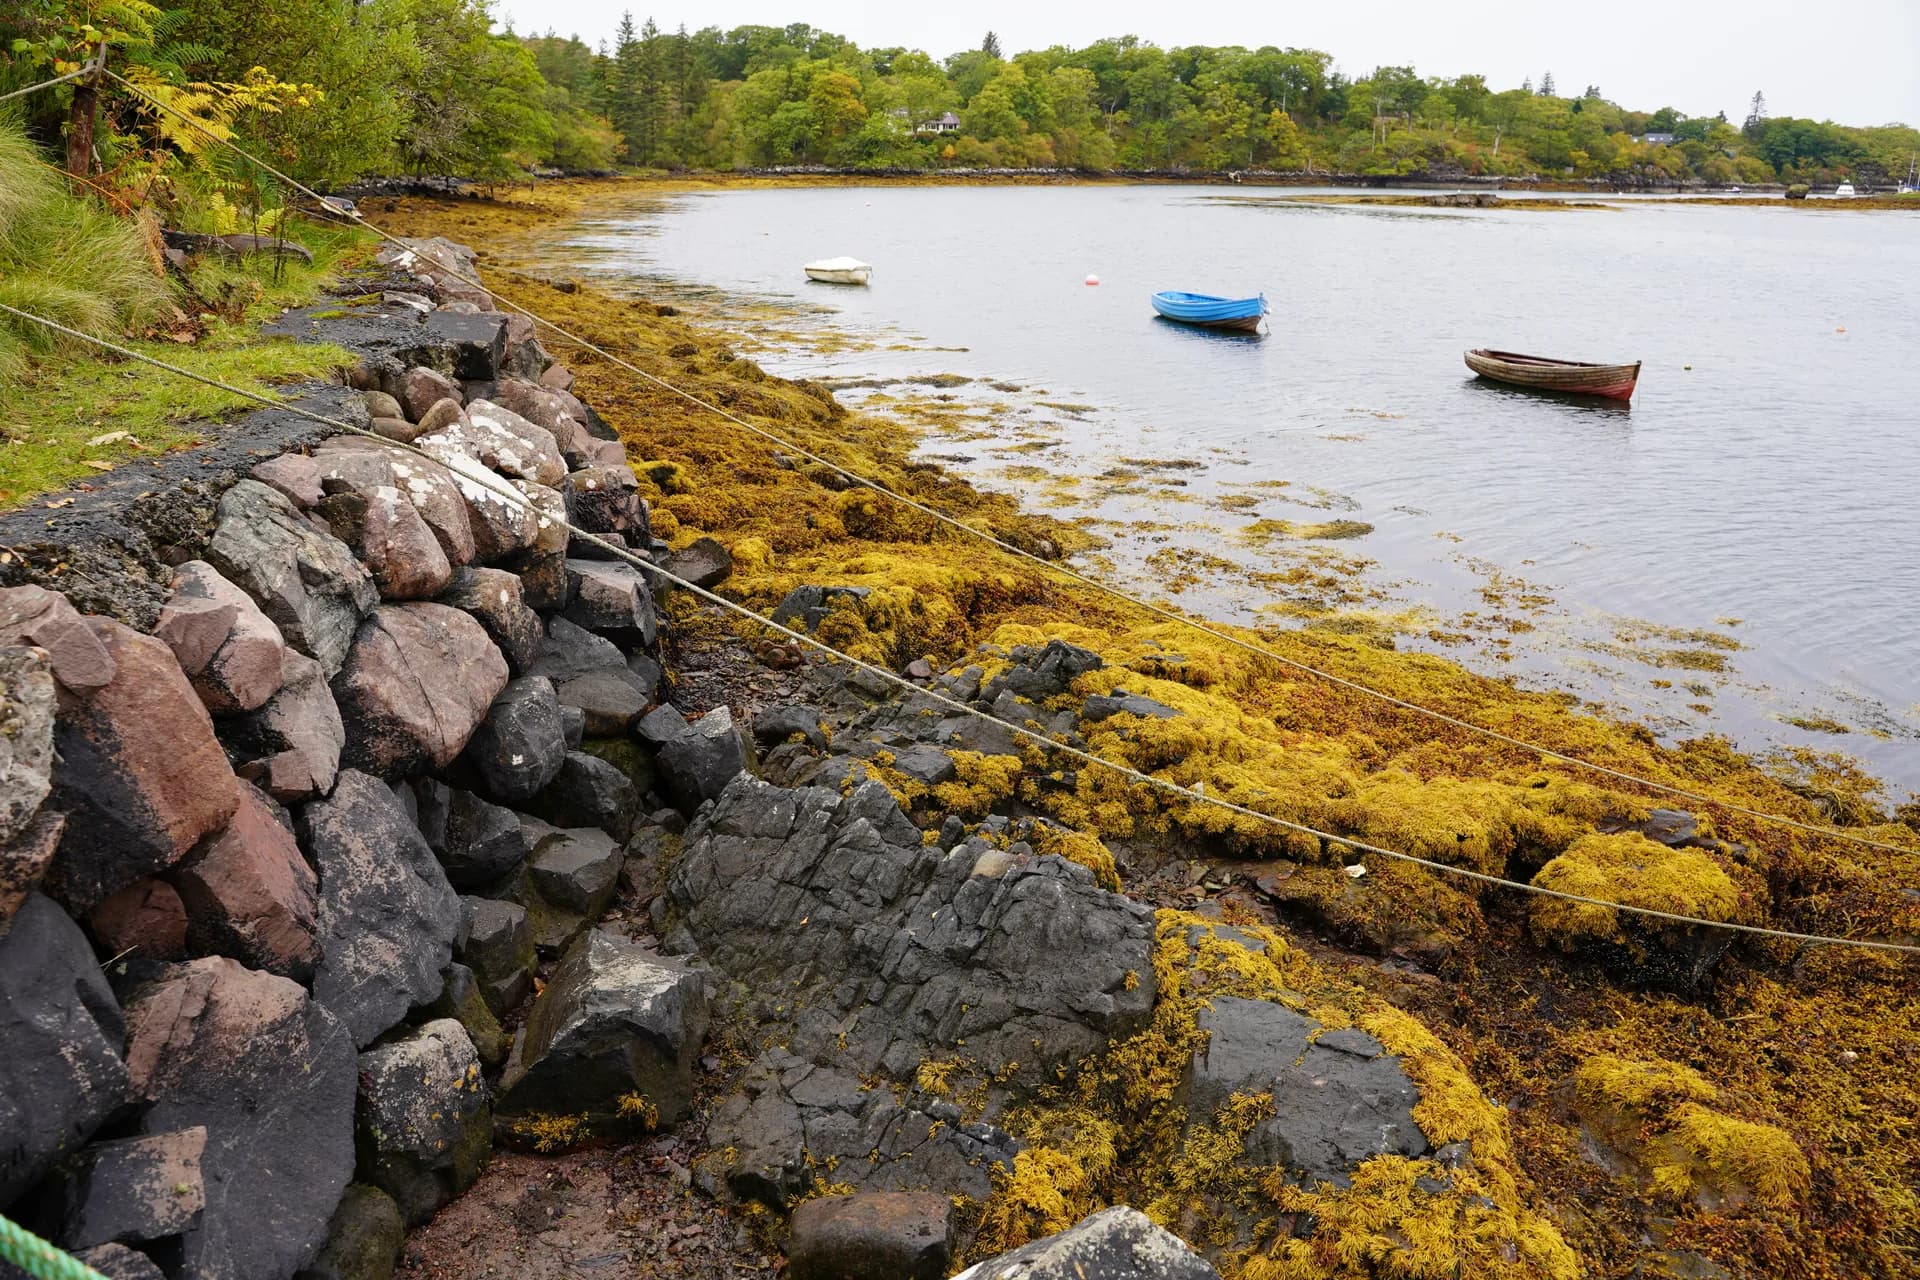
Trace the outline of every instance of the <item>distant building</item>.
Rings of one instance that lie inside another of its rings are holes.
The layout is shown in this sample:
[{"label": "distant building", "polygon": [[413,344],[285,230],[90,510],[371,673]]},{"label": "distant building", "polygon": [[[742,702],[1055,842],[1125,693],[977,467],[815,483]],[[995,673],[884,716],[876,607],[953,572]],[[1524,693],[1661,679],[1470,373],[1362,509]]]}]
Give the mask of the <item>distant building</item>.
[{"label": "distant building", "polygon": [[921,126],[919,132],[934,134],[950,134],[959,132],[961,125],[959,117],[951,112],[946,112],[937,118],[928,121]]},{"label": "distant building", "polygon": [[1642,136],[1635,138],[1635,142],[1647,145],[1662,146],[1669,146],[1674,144],[1677,136],[1671,132],[1650,132]]}]

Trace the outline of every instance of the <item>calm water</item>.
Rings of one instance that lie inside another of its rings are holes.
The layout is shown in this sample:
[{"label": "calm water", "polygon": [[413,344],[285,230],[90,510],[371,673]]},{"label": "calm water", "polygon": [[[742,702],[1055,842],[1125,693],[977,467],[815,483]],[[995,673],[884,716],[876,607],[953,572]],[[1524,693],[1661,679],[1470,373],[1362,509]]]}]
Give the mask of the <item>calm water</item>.
[{"label": "calm water", "polygon": [[[1304,552],[1363,559],[1375,607],[1425,607],[1404,644],[1429,647],[1428,624],[1474,640],[1442,651],[1536,685],[1562,685],[1678,736],[1724,731],[1747,745],[1802,744],[1857,753],[1904,791],[1920,782],[1920,215],[1623,204],[1606,210],[1455,211],[1286,205],[1283,194],[1233,188],[757,189],[634,205],[570,230],[565,253],[588,271],[655,291],[669,281],[747,334],[766,300],[802,306],[814,337],[754,353],[774,372],[876,382],[941,372],[976,378],[933,406],[977,411],[925,446],[986,483],[1022,488],[1036,504],[1094,520],[1116,543],[1101,565],[1137,586],[1165,587],[1165,547],[1199,546],[1253,572]],[[1478,345],[1646,364],[1631,411],[1544,399],[1473,381],[1459,352]],[[1155,321],[1146,296],[1161,287],[1234,294],[1266,292],[1272,332],[1258,341],[1215,336]],[[1245,616],[1287,594],[1215,565],[1176,598],[1218,616]],[[1250,519],[1325,520],[1336,516],[1373,525],[1371,534],[1335,543],[1250,547],[1235,532]],[[845,253],[876,264],[868,290],[808,285],[799,264]],[[1123,458],[1201,463],[1136,484],[1096,479]],[[1721,673],[1658,657],[1673,650],[1725,653]],[[898,383],[880,387],[879,408],[941,393]],[[1082,479],[1077,490],[1040,484],[1033,465]],[[1852,733],[1809,732],[1789,720],[1832,720]]]}]

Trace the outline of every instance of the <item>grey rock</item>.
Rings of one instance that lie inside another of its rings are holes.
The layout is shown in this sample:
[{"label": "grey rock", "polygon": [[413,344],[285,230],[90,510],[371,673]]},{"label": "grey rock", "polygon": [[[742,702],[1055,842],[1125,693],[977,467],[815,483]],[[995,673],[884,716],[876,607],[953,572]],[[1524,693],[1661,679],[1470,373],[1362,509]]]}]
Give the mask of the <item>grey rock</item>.
[{"label": "grey rock", "polygon": [[506,343],[507,317],[497,314],[462,315],[438,309],[426,318],[426,330],[431,337],[446,342],[454,349],[455,375],[462,379],[492,379],[498,374]]},{"label": "grey rock", "polygon": [[546,640],[537,659],[529,670],[529,674],[548,677],[557,685],[590,672],[623,668],[627,662],[618,645],[562,617],[548,619]]},{"label": "grey rock", "polygon": [[466,896],[461,900],[465,940],[460,951],[461,962],[472,970],[490,1009],[501,1017],[517,1006],[530,990],[535,953],[526,910],[518,903]]},{"label": "grey rock", "polygon": [[467,889],[489,885],[512,873],[526,857],[530,847],[516,813],[463,790],[449,787],[433,779],[420,779],[413,784],[420,830],[456,888]]},{"label": "grey rock", "polygon": [[579,707],[562,704],[560,710],[563,729],[563,740],[568,751],[579,749],[584,741],[586,732],[587,718],[586,712]]},{"label": "grey rock", "polygon": [[570,595],[565,611],[566,617],[578,625],[622,644],[652,648],[657,639],[657,621],[651,593],[642,572],[625,563],[569,559],[565,563]]},{"label": "grey rock", "polygon": [[810,632],[825,618],[829,610],[839,602],[850,602],[856,606],[868,597],[869,589],[864,587],[827,586],[809,584],[797,587],[790,591],[776,607],[772,615],[772,621],[789,626],[795,626]]},{"label": "grey rock", "polygon": [[1005,673],[981,692],[983,697],[993,698],[999,691],[996,685],[1020,696],[1036,701],[1066,692],[1073,680],[1088,672],[1101,669],[1105,662],[1090,650],[1054,639],[1037,651],[1025,651],[1017,647],[1013,654],[1020,664]]},{"label": "grey rock", "polygon": [[309,524],[283,494],[256,481],[242,480],[226,492],[216,508],[216,524],[204,559],[229,580],[246,592],[278,627],[287,643],[320,662],[330,677],[342,665],[362,617],[379,600],[374,580],[345,544]]},{"label": "grey rock", "polygon": [[460,903],[433,853],[390,791],[367,774],[343,770],[331,797],[308,804],[299,819],[302,842],[319,873],[321,958],[313,980],[314,998],[339,1018],[357,1047],[363,1047],[400,1020],[410,1008],[437,996],[460,922]]},{"label": "grey rock", "polygon": [[569,751],[555,779],[528,803],[529,812],[558,827],[598,828],[620,842],[629,838],[639,807],[639,796],[633,781],[615,765],[584,752]]},{"label": "grey rock", "polygon": [[56,688],[46,652],[24,647],[0,646],[0,932],[28,893],[38,885],[58,843],[58,831],[45,828],[60,821],[49,814],[41,821],[41,806],[51,790],[54,761],[53,730],[56,714]]},{"label": "grey rock", "polygon": [[508,1038],[487,1002],[477,977],[467,965],[456,962],[448,966],[440,996],[422,1012],[427,1019],[451,1018],[464,1028],[482,1064],[489,1069],[497,1068],[504,1062],[508,1046]]},{"label": "grey rock", "polygon": [[721,705],[686,727],[687,731],[658,746],[657,763],[669,794],[683,811],[692,814],[704,802],[718,797],[731,780],[748,767],[747,747],[727,707]]},{"label": "grey rock", "polygon": [[1090,1280],[1219,1280],[1219,1273],[1177,1237],[1159,1227],[1139,1211],[1126,1206],[1115,1206],[1091,1215],[1069,1229],[976,1264],[961,1273],[954,1280]]},{"label": "grey rock", "polygon": [[110,1280],[166,1280],[165,1273],[146,1255],[123,1244],[106,1244],[78,1252],[74,1255],[79,1261]]},{"label": "grey rock", "polygon": [[821,726],[823,715],[819,708],[801,706],[777,706],[764,709],[755,716],[753,723],[754,740],[762,747],[773,747],[799,736],[817,750],[825,750],[827,741]]},{"label": "grey rock", "polygon": [[1143,696],[1116,692],[1113,696],[1095,695],[1086,699],[1081,712],[1081,719],[1091,722],[1098,722],[1120,714],[1127,714],[1145,718],[1171,719],[1182,714],[1175,709]]},{"label": "grey rock", "polygon": [[545,788],[557,775],[564,762],[566,750],[559,706],[552,683],[543,676],[531,676],[511,681],[494,700],[486,716],[469,741],[464,758],[475,767],[492,797],[510,804],[524,803]]},{"label": "grey rock", "polygon": [[[677,1123],[691,1111],[692,1070],[707,1028],[707,991],[701,974],[597,929],[574,944],[530,1012],[526,1027],[502,1076],[495,1113],[509,1120],[537,1114],[584,1115],[593,1134],[615,1133]],[[652,1107],[651,1123],[621,1101],[636,1094]]]},{"label": "grey rock", "polygon": [[291,649],[284,654],[280,689],[257,711],[217,722],[215,730],[240,776],[257,783],[277,800],[289,804],[332,789],[345,741],[345,729],[323,667],[315,660]]},{"label": "grey rock", "polygon": [[669,556],[662,566],[666,571],[697,586],[710,588],[725,580],[732,573],[733,561],[729,549],[711,537],[701,537],[684,549]]},{"label": "grey rock", "polygon": [[634,733],[641,741],[657,748],[667,743],[686,737],[691,731],[684,714],[676,707],[669,703],[662,703],[640,719],[634,727]]},{"label": "grey rock", "polygon": [[311,1260],[325,1238],[328,1219],[354,1169],[351,1125],[356,1066],[349,1036],[330,1014],[290,980],[248,970],[229,958],[204,958],[171,968],[163,980],[136,992],[127,1009],[129,1067],[136,1093],[151,1101],[139,1124],[149,1135],[203,1126],[208,1137],[201,1161],[207,1206],[180,1239],[182,1275],[232,1278],[290,1275]]},{"label": "grey rock", "polygon": [[947,1196],[933,1192],[872,1192],[820,1197],[800,1205],[792,1214],[788,1267],[792,1280],[944,1280],[952,1252],[953,1204]]},{"label": "grey rock", "polygon": [[0,1205],[9,1204],[33,1184],[60,1158],[74,1151],[128,1098],[128,1076],[122,1057],[124,1027],[121,1012],[84,935],[65,912],[42,894],[27,894],[0,942],[0,1084]]},{"label": "grey rock", "polygon": [[109,1243],[136,1244],[152,1243],[187,1231],[206,1205],[201,1163],[207,1140],[207,1129],[198,1126],[180,1131],[95,1144],[82,1151],[57,1181],[60,1228],[57,1238],[64,1248],[75,1250]]},{"label": "grey rock", "polygon": [[626,733],[651,703],[649,690],[625,665],[587,672],[556,685],[556,695],[561,705],[579,710],[582,714],[585,734],[595,737],[616,737]]},{"label": "grey rock", "polygon": [[479,1057],[463,1026],[450,1018],[429,1022],[408,1035],[364,1051],[358,1059],[359,1092],[355,1112],[355,1140],[361,1177],[391,1195],[408,1224],[419,1224],[476,1180],[491,1151],[491,1115]]},{"label": "grey rock", "polygon": [[535,848],[527,863],[529,884],[548,902],[583,917],[597,917],[610,901],[618,882],[623,846],[602,830],[587,827],[559,829],[542,822],[528,821],[529,835]]},{"label": "grey rock", "polygon": [[538,658],[546,640],[539,615],[525,604],[521,582],[517,574],[497,568],[463,567],[455,570],[447,586],[436,599],[438,603],[464,611],[474,617],[506,658],[511,675],[525,675]]},{"label": "grey rock", "polygon": [[893,767],[910,779],[927,786],[935,786],[952,780],[958,775],[951,756],[941,748],[925,745],[915,745],[898,753]]},{"label": "grey rock", "polygon": [[392,1280],[397,1262],[405,1243],[405,1224],[397,1205],[384,1191],[356,1182],[347,1188],[329,1223],[325,1244],[311,1264],[297,1274],[294,1280]]}]

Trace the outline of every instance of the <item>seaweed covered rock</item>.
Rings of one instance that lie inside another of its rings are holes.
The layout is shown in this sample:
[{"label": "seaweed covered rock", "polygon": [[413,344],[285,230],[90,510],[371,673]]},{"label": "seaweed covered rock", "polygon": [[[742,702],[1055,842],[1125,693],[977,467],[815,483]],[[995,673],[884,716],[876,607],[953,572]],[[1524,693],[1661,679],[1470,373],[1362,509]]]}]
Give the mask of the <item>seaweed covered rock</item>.
[{"label": "seaweed covered rock", "polygon": [[207,1142],[200,1160],[207,1206],[181,1237],[183,1271],[200,1276],[275,1276],[292,1274],[314,1256],[325,1238],[328,1219],[353,1170],[352,1119],[356,1072],[352,1045],[333,1016],[290,980],[248,970],[229,958],[208,957],[175,967],[160,981],[137,992],[127,1007],[129,1069],[136,1092],[150,1103],[140,1122],[143,1133],[158,1134],[204,1127]]},{"label": "seaweed covered rock", "polygon": [[1092,1214],[1070,1228],[972,1266],[954,1280],[1080,1280],[1097,1276],[1103,1280],[1219,1280],[1219,1273],[1176,1236],[1158,1226],[1140,1211],[1121,1205]]},{"label": "seaweed covered rock", "polygon": [[[1716,921],[1734,920],[1742,900],[1735,882],[1712,856],[1698,849],[1670,847],[1636,832],[1585,836],[1544,866],[1532,882],[1538,886],[1597,900]],[[1657,920],[1603,905],[1536,896],[1529,905],[1531,929],[1540,941],[1568,951],[1589,951],[1629,983],[1690,991],[1698,988],[1734,941],[1731,931]]]},{"label": "seaweed covered rock", "polygon": [[430,848],[388,788],[365,774],[344,770],[331,797],[310,803],[300,815],[300,836],[319,874],[318,930],[322,952],[313,979],[314,997],[340,1019],[356,1047],[363,1047],[400,1020],[410,1008],[436,997],[460,922],[459,901]]},{"label": "seaweed covered rock", "polygon": [[122,1055],[124,1028],[121,1011],[82,931],[50,898],[29,893],[0,939],[0,1105],[0,1205],[8,1204],[38,1180],[56,1160],[72,1152],[127,1100],[128,1078]]},{"label": "seaweed covered rock", "polygon": [[692,1069],[707,1029],[707,990],[701,974],[603,931],[592,930],[572,947],[535,1004],[500,1082],[496,1110],[509,1136],[537,1143],[541,1119],[568,1119],[575,1135],[646,1131],[686,1117],[692,1100]]},{"label": "seaweed covered rock", "polygon": [[450,1018],[430,1021],[406,1036],[364,1051],[359,1058],[355,1137],[361,1176],[393,1197],[408,1223],[419,1224],[476,1180],[491,1150],[491,1117],[479,1057],[463,1026]]}]

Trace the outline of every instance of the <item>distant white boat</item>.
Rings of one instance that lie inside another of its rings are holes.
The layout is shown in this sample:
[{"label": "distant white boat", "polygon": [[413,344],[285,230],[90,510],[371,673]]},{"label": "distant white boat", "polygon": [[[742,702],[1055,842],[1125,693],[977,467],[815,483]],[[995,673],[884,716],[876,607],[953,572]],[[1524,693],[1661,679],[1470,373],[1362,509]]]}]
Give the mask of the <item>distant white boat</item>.
[{"label": "distant white boat", "polygon": [[850,285],[867,285],[873,270],[871,265],[854,258],[845,256],[806,263],[803,269],[808,278],[819,282]]},{"label": "distant white boat", "polygon": [[1849,182],[1842,182],[1837,187],[1834,194],[1836,198],[1852,198],[1857,194],[1854,186]]}]

